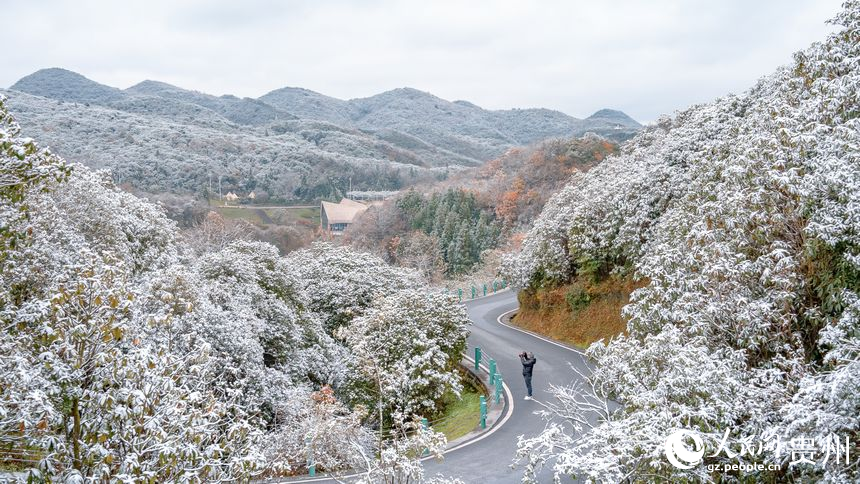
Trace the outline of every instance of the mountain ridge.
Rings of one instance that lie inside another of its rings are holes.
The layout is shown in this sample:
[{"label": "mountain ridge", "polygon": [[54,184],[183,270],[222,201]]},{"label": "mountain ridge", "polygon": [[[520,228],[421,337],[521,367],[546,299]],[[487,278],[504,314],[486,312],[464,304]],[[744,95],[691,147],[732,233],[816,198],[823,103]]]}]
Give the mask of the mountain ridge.
[{"label": "mountain ridge", "polygon": [[[341,106],[351,105],[361,107],[382,99],[409,99],[428,98],[432,101],[497,115],[503,115],[507,113],[548,113],[574,121],[583,121],[616,117],[623,120],[626,127],[638,128],[643,126],[621,110],[602,108],[586,118],[577,118],[558,110],[541,107],[489,110],[465,100],[448,101],[429,92],[407,86],[387,90],[370,96],[353,98],[344,100],[302,87],[287,86],[273,90],[256,98],[248,97],[240,97],[229,94],[218,96],[173,85],[162,81],[147,79],[125,89],[117,88],[100,83],[68,69],[53,67],[38,70],[20,79],[7,89],[49,98],[80,102],[97,102],[114,101],[122,98],[129,94],[138,95],[158,95],[182,93],[188,96],[229,101],[258,101],[297,117],[322,120],[331,120],[307,115],[306,111],[297,114],[285,109],[289,104],[278,97],[286,94],[299,95]],[[74,88],[85,92],[76,94]]]},{"label": "mountain ridge", "polygon": [[[255,99],[228,95],[217,96],[147,79],[125,89],[110,87],[63,68],[48,68],[26,75],[5,92],[22,125],[44,133],[43,138],[62,154],[93,166],[111,168],[124,181],[158,190],[197,190],[213,176],[226,174],[234,190],[262,189],[282,200],[336,197],[346,191],[353,177],[353,189],[394,190],[429,178],[447,177],[447,171],[478,166],[515,147],[550,138],[580,136],[589,131],[619,142],[633,136],[642,126],[619,111],[603,110],[584,120],[545,108],[487,110],[467,101],[452,102],[416,88],[398,88],[364,98],[341,100],[300,87],[279,88]],[[191,132],[199,134],[200,138],[188,138]]]}]

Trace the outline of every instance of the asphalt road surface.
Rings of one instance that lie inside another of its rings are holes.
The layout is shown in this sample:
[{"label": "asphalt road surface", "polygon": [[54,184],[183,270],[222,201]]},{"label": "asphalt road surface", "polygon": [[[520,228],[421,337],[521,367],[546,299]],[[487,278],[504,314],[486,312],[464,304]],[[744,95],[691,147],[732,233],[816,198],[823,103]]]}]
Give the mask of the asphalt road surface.
[{"label": "asphalt road surface", "polygon": [[[440,473],[446,476],[457,477],[468,483],[520,483],[523,475],[522,466],[510,469],[515,456],[518,437],[522,435],[531,436],[538,434],[546,425],[545,420],[534,412],[543,408],[539,402],[546,402],[552,398],[548,392],[549,384],[569,384],[578,376],[570,367],[571,363],[583,372],[587,369],[585,359],[579,352],[560,344],[499,324],[497,317],[518,307],[515,291],[506,291],[488,297],[466,302],[468,312],[473,324],[468,342],[470,355],[474,355],[474,347],[478,346],[497,361],[497,367],[511,391],[513,398],[513,411],[511,417],[492,434],[481,440],[445,454],[443,462],[425,461],[425,470],[428,475]],[[517,355],[523,351],[533,352],[537,360],[532,381],[535,401],[525,401],[526,390],[522,374],[522,366]],[[538,476],[540,482],[552,482],[552,475],[549,469],[544,469]]]}]

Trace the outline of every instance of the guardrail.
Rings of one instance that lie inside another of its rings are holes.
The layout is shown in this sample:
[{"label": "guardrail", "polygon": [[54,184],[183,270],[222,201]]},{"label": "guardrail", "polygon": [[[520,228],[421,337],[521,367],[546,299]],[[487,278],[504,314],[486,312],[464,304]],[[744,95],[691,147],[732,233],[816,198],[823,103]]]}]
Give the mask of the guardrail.
[{"label": "guardrail", "polygon": [[462,302],[465,294],[467,300],[485,296],[507,288],[508,284],[504,279],[498,280],[495,279],[490,282],[478,284],[479,285],[472,284],[464,290],[463,288],[456,288],[456,292],[453,288],[445,288],[445,294],[456,294],[459,302]]},{"label": "guardrail", "polygon": [[[491,410],[497,409],[500,414],[505,404],[503,397],[504,391],[503,378],[497,367],[496,360],[479,346],[474,349],[474,364],[469,367],[471,375],[486,391],[488,395],[479,395],[479,422],[477,426],[483,431],[489,426],[488,417]],[[427,429],[449,421],[456,416],[450,415],[432,420],[421,418],[422,426]],[[472,426],[471,431],[478,430]],[[456,430],[464,430],[462,427]],[[481,364],[486,361],[486,365]]]}]

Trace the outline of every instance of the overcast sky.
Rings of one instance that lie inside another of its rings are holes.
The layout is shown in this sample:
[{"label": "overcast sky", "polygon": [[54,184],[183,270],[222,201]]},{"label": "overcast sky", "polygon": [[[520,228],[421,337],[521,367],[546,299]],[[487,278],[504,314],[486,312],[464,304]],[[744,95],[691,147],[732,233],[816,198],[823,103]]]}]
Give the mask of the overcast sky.
[{"label": "overcast sky", "polygon": [[344,99],[369,96],[393,88],[410,86],[450,100],[465,99],[486,108],[548,107],[582,118],[603,107],[620,109],[642,121],[751,86],[757,78],[790,61],[792,53],[823,37],[833,28],[824,22],[838,11],[842,0],[734,0],[684,1],[658,0],[438,1],[434,0],[300,1],[249,0],[211,1],[0,1],[3,20],[0,42],[4,47],[0,86],[8,87],[18,79],[43,67],[65,67],[107,85],[125,88],[147,78],[209,93],[257,97],[281,86],[299,86]]}]

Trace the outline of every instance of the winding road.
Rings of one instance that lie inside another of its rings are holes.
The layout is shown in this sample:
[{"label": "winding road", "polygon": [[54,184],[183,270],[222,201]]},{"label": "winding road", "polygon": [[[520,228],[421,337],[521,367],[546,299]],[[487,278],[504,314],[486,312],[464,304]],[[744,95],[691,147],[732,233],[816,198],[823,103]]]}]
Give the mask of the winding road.
[{"label": "winding road", "polygon": [[[512,395],[512,401],[507,401],[499,421],[490,431],[445,452],[443,461],[429,459],[424,461],[426,476],[440,475],[458,478],[469,484],[520,483],[523,475],[522,467],[510,468],[516,453],[518,436],[535,436],[545,427],[546,421],[535,413],[543,408],[540,402],[546,402],[552,398],[548,391],[549,384],[568,385],[578,376],[569,366],[574,365],[584,374],[588,368],[583,355],[577,350],[564,345],[500,323],[500,316],[519,308],[515,291],[503,291],[496,294],[464,302],[473,323],[468,341],[468,355],[474,355],[475,346],[481,347],[484,354],[481,364],[486,365],[489,358],[495,358],[500,372]],[[537,359],[533,377],[534,401],[524,401],[526,392],[518,354],[525,350],[533,352]],[[321,476],[314,478],[292,478],[284,482],[334,482],[331,478]],[[552,470],[545,468],[538,476],[538,482],[552,482]],[[345,476],[340,480],[349,482],[353,476]]]},{"label": "winding road", "polygon": [[[521,467],[510,469],[516,453],[517,441],[520,435],[537,435],[545,426],[544,418],[534,413],[543,408],[539,402],[545,402],[552,398],[548,391],[549,384],[570,384],[577,375],[568,366],[573,363],[582,373],[587,370],[585,359],[579,351],[566,346],[499,323],[499,316],[518,308],[516,291],[504,291],[494,295],[466,302],[468,313],[473,324],[468,342],[470,355],[474,355],[474,347],[481,347],[485,354],[497,360],[497,367],[513,395],[513,410],[509,419],[494,432],[485,438],[446,453],[443,461],[425,461],[425,469],[428,475],[439,473],[448,476],[457,477],[468,483],[520,483],[524,472]],[[526,391],[522,375],[522,367],[517,356],[523,350],[533,352],[537,359],[533,377],[534,401],[524,401]],[[550,469],[544,469],[538,477],[540,482],[553,482]]]}]

